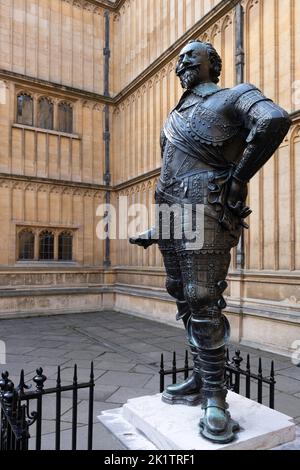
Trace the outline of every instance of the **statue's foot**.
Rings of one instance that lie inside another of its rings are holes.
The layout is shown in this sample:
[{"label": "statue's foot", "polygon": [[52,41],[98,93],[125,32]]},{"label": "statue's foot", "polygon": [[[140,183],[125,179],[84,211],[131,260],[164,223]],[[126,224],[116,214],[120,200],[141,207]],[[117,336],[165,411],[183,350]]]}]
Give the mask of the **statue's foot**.
[{"label": "statue's foot", "polygon": [[191,406],[195,406],[201,404],[201,387],[202,385],[200,376],[196,373],[193,373],[193,375],[182,383],[168,386],[162,395],[162,401],[169,404],[182,404]]},{"label": "statue's foot", "polygon": [[201,419],[200,422],[201,435],[212,442],[222,444],[230,443],[235,439],[236,435],[235,433],[240,430],[239,424],[235,421],[231,419],[230,413],[222,408],[214,406],[207,406],[204,418]]}]

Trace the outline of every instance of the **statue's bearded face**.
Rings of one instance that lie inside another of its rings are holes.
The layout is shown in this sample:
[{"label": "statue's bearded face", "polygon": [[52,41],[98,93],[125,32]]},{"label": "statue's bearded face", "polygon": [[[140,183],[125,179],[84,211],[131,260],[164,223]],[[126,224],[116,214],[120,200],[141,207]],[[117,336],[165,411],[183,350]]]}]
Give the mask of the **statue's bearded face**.
[{"label": "statue's bearded face", "polygon": [[209,60],[206,47],[201,44],[202,43],[191,43],[184,47],[180,53],[176,68],[176,73],[180,80],[181,84],[184,89],[191,89],[200,83],[210,81],[211,69],[211,64]]}]

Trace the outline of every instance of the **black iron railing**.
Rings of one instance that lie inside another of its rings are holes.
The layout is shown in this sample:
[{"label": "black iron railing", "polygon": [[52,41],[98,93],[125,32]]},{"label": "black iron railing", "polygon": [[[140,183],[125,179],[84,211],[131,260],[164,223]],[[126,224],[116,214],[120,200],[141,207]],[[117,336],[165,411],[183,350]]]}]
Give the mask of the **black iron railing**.
[{"label": "black iron railing", "polygon": [[[228,389],[238,394],[242,394],[241,387],[241,377],[245,377],[244,396],[249,399],[253,398],[253,387],[256,386],[257,393],[256,400],[258,403],[262,403],[263,399],[263,386],[264,384],[268,386],[269,399],[268,401],[270,409],[274,409],[275,405],[275,382],[274,361],[272,361],[271,366],[270,373],[268,377],[263,376],[262,359],[259,357],[258,371],[256,374],[251,370],[250,355],[247,355],[246,369],[241,369],[241,364],[243,361],[240,351],[237,350],[231,361],[229,357],[229,351],[227,348],[227,356],[225,373]],[[189,365],[189,358],[188,351],[186,351],[184,363],[183,367],[177,367],[177,361],[176,352],[173,353],[172,367],[169,369],[165,369],[164,362],[164,356],[162,353],[159,375],[160,373],[160,394],[165,390],[165,376],[172,376],[172,383],[176,385],[178,375],[182,373],[185,380],[189,377],[189,373],[193,371],[193,367]]]},{"label": "black iron railing", "polygon": [[[46,395],[55,395],[56,399],[55,428],[55,450],[60,450],[61,446],[61,401],[62,393],[68,391],[72,391],[72,426],[71,449],[76,451],[77,445],[77,432],[78,390],[83,389],[89,389],[88,412],[88,430],[87,449],[92,451],[93,441],[93,415],[94,393],[94,376],[93,363],[91,363],[90,376],[89,381],[85,383],[78,383],[77,372],[77,365],[74,366],[73,383],[70,385],[61,386],[61,374],[60,367],[58,367],[57,374],[56,387],[50,388],[44,388],[47,378],[43,373],[43,368],[36,369],[36,376],[32,379],[36,387],[26,384],[24,378],[24,370],[21,371],[19,384],[16,388],[10,379],[8,372],[3,372],[0,381],[0,404],[1,410],[0,433],[0,450],[27,450],[29,446],[30,432],[30,427],[34,424],[36,425],[35,450],[41,450],[42,442],[43,408],[43,397]],[[33,401],[35,404],[35,410],[31,411]]]}]

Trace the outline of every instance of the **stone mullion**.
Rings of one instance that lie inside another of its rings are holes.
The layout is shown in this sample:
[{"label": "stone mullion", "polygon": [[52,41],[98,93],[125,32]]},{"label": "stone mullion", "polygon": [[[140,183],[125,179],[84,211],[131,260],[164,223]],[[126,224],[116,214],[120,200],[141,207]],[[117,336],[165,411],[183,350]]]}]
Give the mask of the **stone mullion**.
[{"label": "stone mullion", "polygon": [[59,130],[58,113],[58,109],[59,101],[58,99],[54,99],[53,114],[53,129],[55,130]]},{"label": "stone mullion", "polygon": [[54,260],[57,261],[58,261],[58,245],[59,233],[60,232],[56,231],[54,233]]},{"label": "stone mullion", "polygon": [[37,94],[33,95],[33,123],[34,127],[38,127],[38,123],[37,119],[38,115],[38,101],[39,95],[35,95]]},{"label": "stone mullion", "polygon": [[34,235],[34,261],[38,261],[39,259],[39,231],[37,230],[35,230]]}]

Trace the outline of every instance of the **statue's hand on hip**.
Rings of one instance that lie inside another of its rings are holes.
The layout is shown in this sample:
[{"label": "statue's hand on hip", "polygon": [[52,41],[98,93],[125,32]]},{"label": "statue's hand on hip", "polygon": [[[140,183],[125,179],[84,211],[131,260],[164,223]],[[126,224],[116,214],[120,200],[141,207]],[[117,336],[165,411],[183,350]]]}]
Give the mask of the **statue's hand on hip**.
[{"label": "statue's hand on hip", "polygon": [[246,182],[239,181],[233,178],[230,185],[229,192],[227,200],[227,204],[230,210],[237,216],[242,219],[244,219],[249,216],[252,212],[249,207],[245,206],[245,202],[248,194],[248,187]]},{"label": "statue's hand on hip", "polygon": [[133,244],[140,246],[146,249],[152,245],[158,243],[158,240],[156,234],[156,230],[154,226],[153,228],[152,228],[141,233],[134,237],[131,237],[129,240],[130,243]]}]

